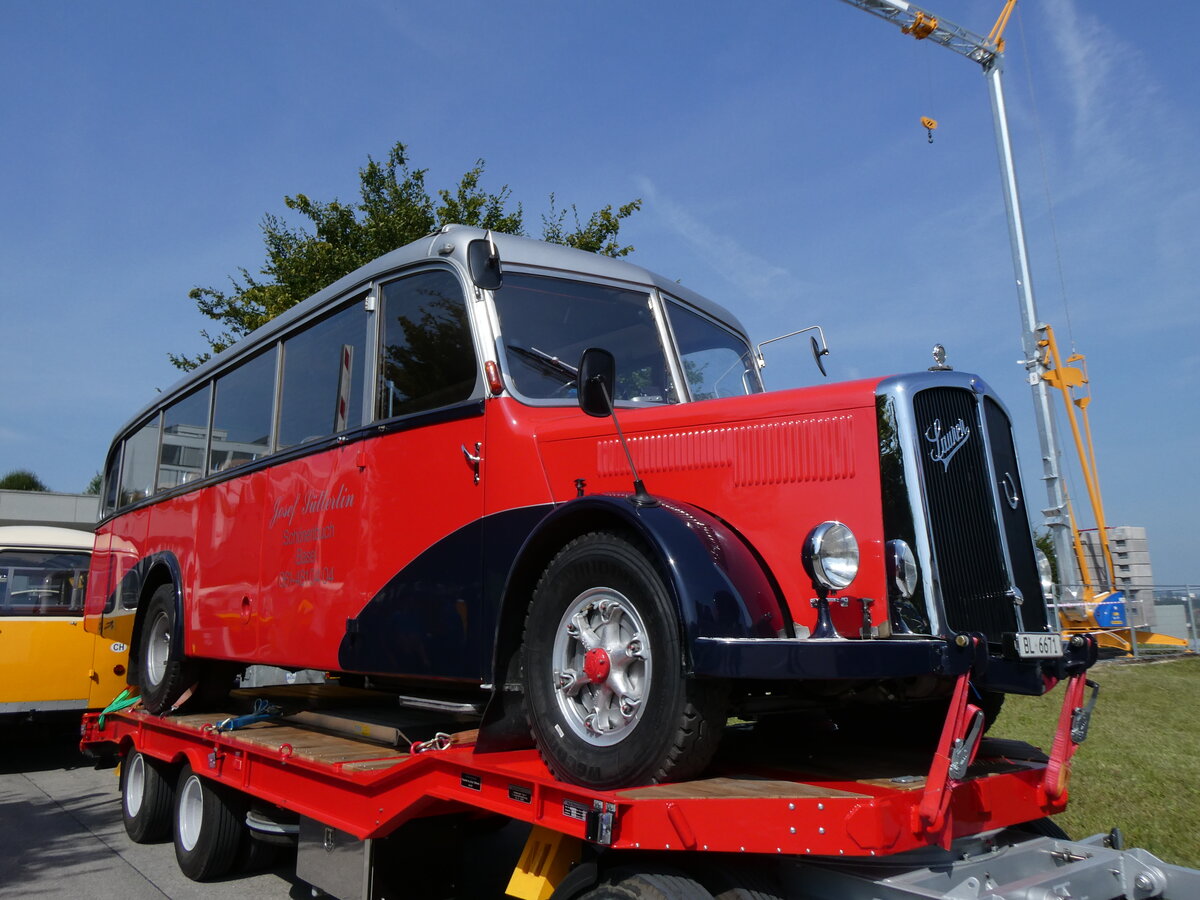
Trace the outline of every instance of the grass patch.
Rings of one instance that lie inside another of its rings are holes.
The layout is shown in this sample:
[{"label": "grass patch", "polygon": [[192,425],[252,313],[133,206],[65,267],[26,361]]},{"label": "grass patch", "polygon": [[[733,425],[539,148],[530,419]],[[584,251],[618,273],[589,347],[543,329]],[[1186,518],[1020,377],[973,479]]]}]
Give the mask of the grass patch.
[{"label": "grass patch", "polygon": [[[1200,658],[1147,663],[1106,662],[1093,667],[1088,677],[1100,685],[1100,694],[1088,736],[1073,759],[1069,807],[1055,820],[1075,839],[1119,827],[1126,836],[1127,846],[1144,848],[1169,863],[1200,868],[1200,805],[1195,801],[1200,787]],[[1023,740],[1049,750],[1063,694],[1061,686],[1043,698],[1009,696],[994,731],[996,736]]]}]

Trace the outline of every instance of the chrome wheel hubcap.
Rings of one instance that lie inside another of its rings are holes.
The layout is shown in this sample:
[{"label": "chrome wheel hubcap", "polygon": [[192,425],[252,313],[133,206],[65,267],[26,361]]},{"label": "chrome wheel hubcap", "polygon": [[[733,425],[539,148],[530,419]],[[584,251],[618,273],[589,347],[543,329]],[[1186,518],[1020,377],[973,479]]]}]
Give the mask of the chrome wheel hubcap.
[{"label": "chrome wheel hubcap", "polygon": [[606,746],[621,742],[642,718],[652,674],[652,662],[643,620],[633,603],[621,593],[609,588],[597,587],[581,593],[569,606],[557,627],[552,653],[552,674],[556,699],[566,724],[576,735],[595,746]]}]

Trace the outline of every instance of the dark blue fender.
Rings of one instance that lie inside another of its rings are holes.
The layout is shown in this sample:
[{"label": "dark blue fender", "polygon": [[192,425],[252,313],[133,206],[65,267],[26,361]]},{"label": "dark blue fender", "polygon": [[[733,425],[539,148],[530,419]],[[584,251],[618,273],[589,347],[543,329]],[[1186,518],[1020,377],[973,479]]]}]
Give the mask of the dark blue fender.
[{"label": "dark blue fender", "polygon": [[563,504],[540,520],[522,545],[506,581],[493,654],[493,693],[483,722],[479,750],[511,749],[529,742],[520,702],[514,702],[520,691],[517,661],[527,608],[539,576],[560,549],[577,536],[600,530],[623,532],[639,540],[663,574],[677,610],[686,671],[694,675],[718,674],[696,666],[693,648],[706,639],[766,639],[790,636],[790,619],[782,610],[780,594],[766,569],[740,536],[718,519],[686,503],[666,499],[649,506],[637,506],[629,495],[586,495]]},{"label": "dark blue fender", "polygon": [[[174,586],[175,631],[171,636],[172,646],[181,648],[185,646],[183,633],[184,619],[182,592],[182,573],[178,558],[172,552],[159,552],[143,558],[127,571],[106,603],[106,612],[114,610],[123,598],[136,598],[136,605],[143,608],[155,590],[162,584],[170,583]],[[143,616],[139,611],[130,640],[129,671],[131,684],[140,673],[140,661],[137,651],[144,622]]]},{"label": "dark blue fender", "polygon": [[677,608],[687,667],[692,670],[692,646],[698,638],[775,638],[789,634],[788,618],[783,612],[778,593],[766,570],[741,537],[721,521],[703,511],[682,502],[662,499],[654,506],[637,506],[626,495],[590,495],[565,503],[546,516],[524,542],[507,579],[501,625],[497,639],[497,657],[515,649],[511,624],[516,619],[523,625],[524,612],[538,577],[557,551],[576,536],[596,530],[626,531],[641,541],[664,576]]}]

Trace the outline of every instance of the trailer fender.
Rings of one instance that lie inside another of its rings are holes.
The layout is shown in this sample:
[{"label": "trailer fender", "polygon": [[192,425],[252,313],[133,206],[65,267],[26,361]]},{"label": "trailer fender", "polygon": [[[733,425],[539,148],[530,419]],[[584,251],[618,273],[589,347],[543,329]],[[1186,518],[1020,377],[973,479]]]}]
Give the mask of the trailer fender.
[{"label": "trailer fender", "polygon": [[[765,567],[741,537],[725,523],[702,510],[679,501],[661,499],[651,506],[637,506],[629,495],[590,495],[567,502],[543,519],[524,542],[506,579],[493,656],[494,690],[484,722],[485,733],[502,713],[503,693],[520,691],[517,660],[526,611],[539,577],[556,553],[574,538],[592,531],[610,530],[634,538],[660,572],[676,606],[687,673],[704,675],[693,667],[692,645],[698,638],[774,638],[789,634],[788,618],[783,614],[778,590]],[[517,731],[524,726],[514,721]]]}]

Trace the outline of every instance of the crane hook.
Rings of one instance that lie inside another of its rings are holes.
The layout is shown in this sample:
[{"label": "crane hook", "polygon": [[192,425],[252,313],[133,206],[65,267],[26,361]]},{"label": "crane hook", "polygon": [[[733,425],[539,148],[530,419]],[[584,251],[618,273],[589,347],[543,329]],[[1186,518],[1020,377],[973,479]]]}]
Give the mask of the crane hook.
[{"label": "crane hook", "polygon": [[921,117],[921,125],[927,129],[928,143],[933,144],[934,135],[933,132],[938,126],[937,120],[927,117]]}]

